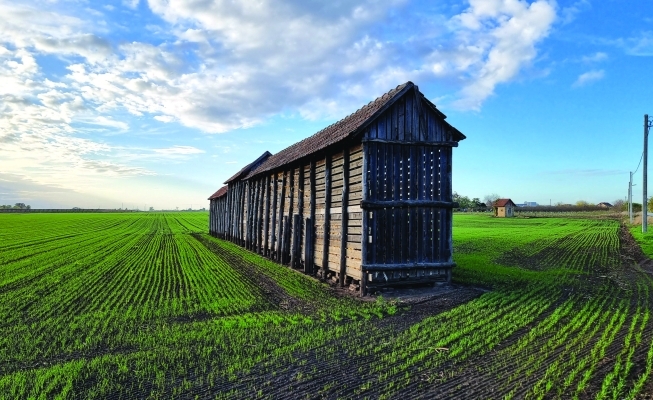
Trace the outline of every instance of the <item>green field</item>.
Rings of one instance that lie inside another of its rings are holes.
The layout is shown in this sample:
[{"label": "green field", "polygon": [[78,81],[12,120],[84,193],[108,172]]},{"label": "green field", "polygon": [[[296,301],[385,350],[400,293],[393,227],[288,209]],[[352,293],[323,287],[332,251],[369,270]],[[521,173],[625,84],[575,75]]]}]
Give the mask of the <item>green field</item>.
[{"label": "green field", "polygon": [[393,301],[391,293],[370,302],[341,294],[324,284],[206,234],[208,216],[204,213],[136,213],[124,214],[0,214],[0,398],[395,398],[566,398],[630,399],[653,395],[653,323],[650,319],[653,271],[624,228],[615,220],[558,218],[498,219],[475,215],[454,216],[455,289],[442,289],[442,295],[409,304]]}]

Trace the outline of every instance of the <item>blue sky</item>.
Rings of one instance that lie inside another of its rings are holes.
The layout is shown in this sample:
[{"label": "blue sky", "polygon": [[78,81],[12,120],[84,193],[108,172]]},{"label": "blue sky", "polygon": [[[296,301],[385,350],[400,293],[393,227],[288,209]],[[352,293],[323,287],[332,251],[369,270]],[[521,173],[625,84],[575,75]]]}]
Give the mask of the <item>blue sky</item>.
[{"label": "blue sky", "polygon": [[[649,78],[653,65],[653,25],[649,2],[520,0],[431,1],[385,0],[252,2],[167,0],[95,2],[79,0],[0,1],[0,204],[24,202],[36,207],[169,208],[201,208],[223,181],[266,150],[274,153],[340,119],[399,84],[412,80],[467,137],[454,152],[454,191],[473,198],[495,193],[518,202],[558,203],[613,201],[626,196],[629,171],[635,170],[642,151],[643,114],[653,114],[653,84]],[[633,195],[641,199],[641,167]]]}]

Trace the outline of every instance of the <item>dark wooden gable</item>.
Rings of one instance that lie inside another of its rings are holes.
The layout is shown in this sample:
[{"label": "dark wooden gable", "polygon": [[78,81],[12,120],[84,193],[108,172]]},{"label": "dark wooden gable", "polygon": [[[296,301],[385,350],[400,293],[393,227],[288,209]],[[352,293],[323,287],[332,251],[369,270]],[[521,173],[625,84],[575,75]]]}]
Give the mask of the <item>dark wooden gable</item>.
[{"label": "dark wooden gable", "polygon": [[458,142],[466,138],[462,133],[445,121],[446,116],[436,108],[434,104],[424,97],[416,86],[412,86],[375,119],[369,122],[364,132],[363,141],[415,143],[423,142],[445,144],[456,147]]}]

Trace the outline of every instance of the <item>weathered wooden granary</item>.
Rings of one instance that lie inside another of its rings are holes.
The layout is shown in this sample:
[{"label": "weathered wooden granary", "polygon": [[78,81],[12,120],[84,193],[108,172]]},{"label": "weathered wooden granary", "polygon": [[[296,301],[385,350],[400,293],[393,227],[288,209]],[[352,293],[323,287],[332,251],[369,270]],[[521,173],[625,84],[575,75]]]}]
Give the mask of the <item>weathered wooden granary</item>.
[{"label": "weathered wooden granary", "polygon": [[450,280],[453,266],[452,254],[452,150],[465,136],[445,121],[446,117],[410,81],[390,91],[340,121],[273,155],[267,152],[226,181],[226,185],[210,197],[210,234],[235,242],[276,261],[318,276],[338,280],[341,285],[355,284],[363,295],[371,288],[398,284]]}]

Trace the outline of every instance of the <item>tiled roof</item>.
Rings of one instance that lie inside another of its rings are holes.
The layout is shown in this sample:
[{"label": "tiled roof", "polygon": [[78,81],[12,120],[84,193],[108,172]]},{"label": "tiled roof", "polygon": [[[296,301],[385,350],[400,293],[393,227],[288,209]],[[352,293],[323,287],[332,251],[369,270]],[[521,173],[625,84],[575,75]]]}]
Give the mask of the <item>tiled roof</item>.
[{"label": "tiled roof", "polygon": [[495,201],[494,206],[497,207],[504,207],[508,205],[508,203],[512,203],[513,206],[515,205],[514,202],[512,202],[512,200],[508,198],[509,199],[499,199]]},{"label": "tiled roof", "polygon": [[261,156],[251,163],[242,168],[240,171],[224,182],[225,184],[243,177],[249,173],[253,169],[257,167],[263,162],[273,155],[267,151],[261,155]]},{"label": "tiled roof", "polygon": [[251,171],[245,178],[257,175],[263,172],[272,170],[276,168],[317,152],[341,141],[345,139],[359,129],[379,111],[401,94],[415,86],[412,82],[409,81],[391,90],[385,94],[364,106],[360,109],[341,120],[327,127],[313,135],[301,141],[294,144],[270,157],[262,164],[257,168]]},{"label": "tiled roof", "polygon": [[223,196],[226,195],[228,188],[229,187],[225,185],[219,189],[207,199],[210,200],[215,199]]}]

